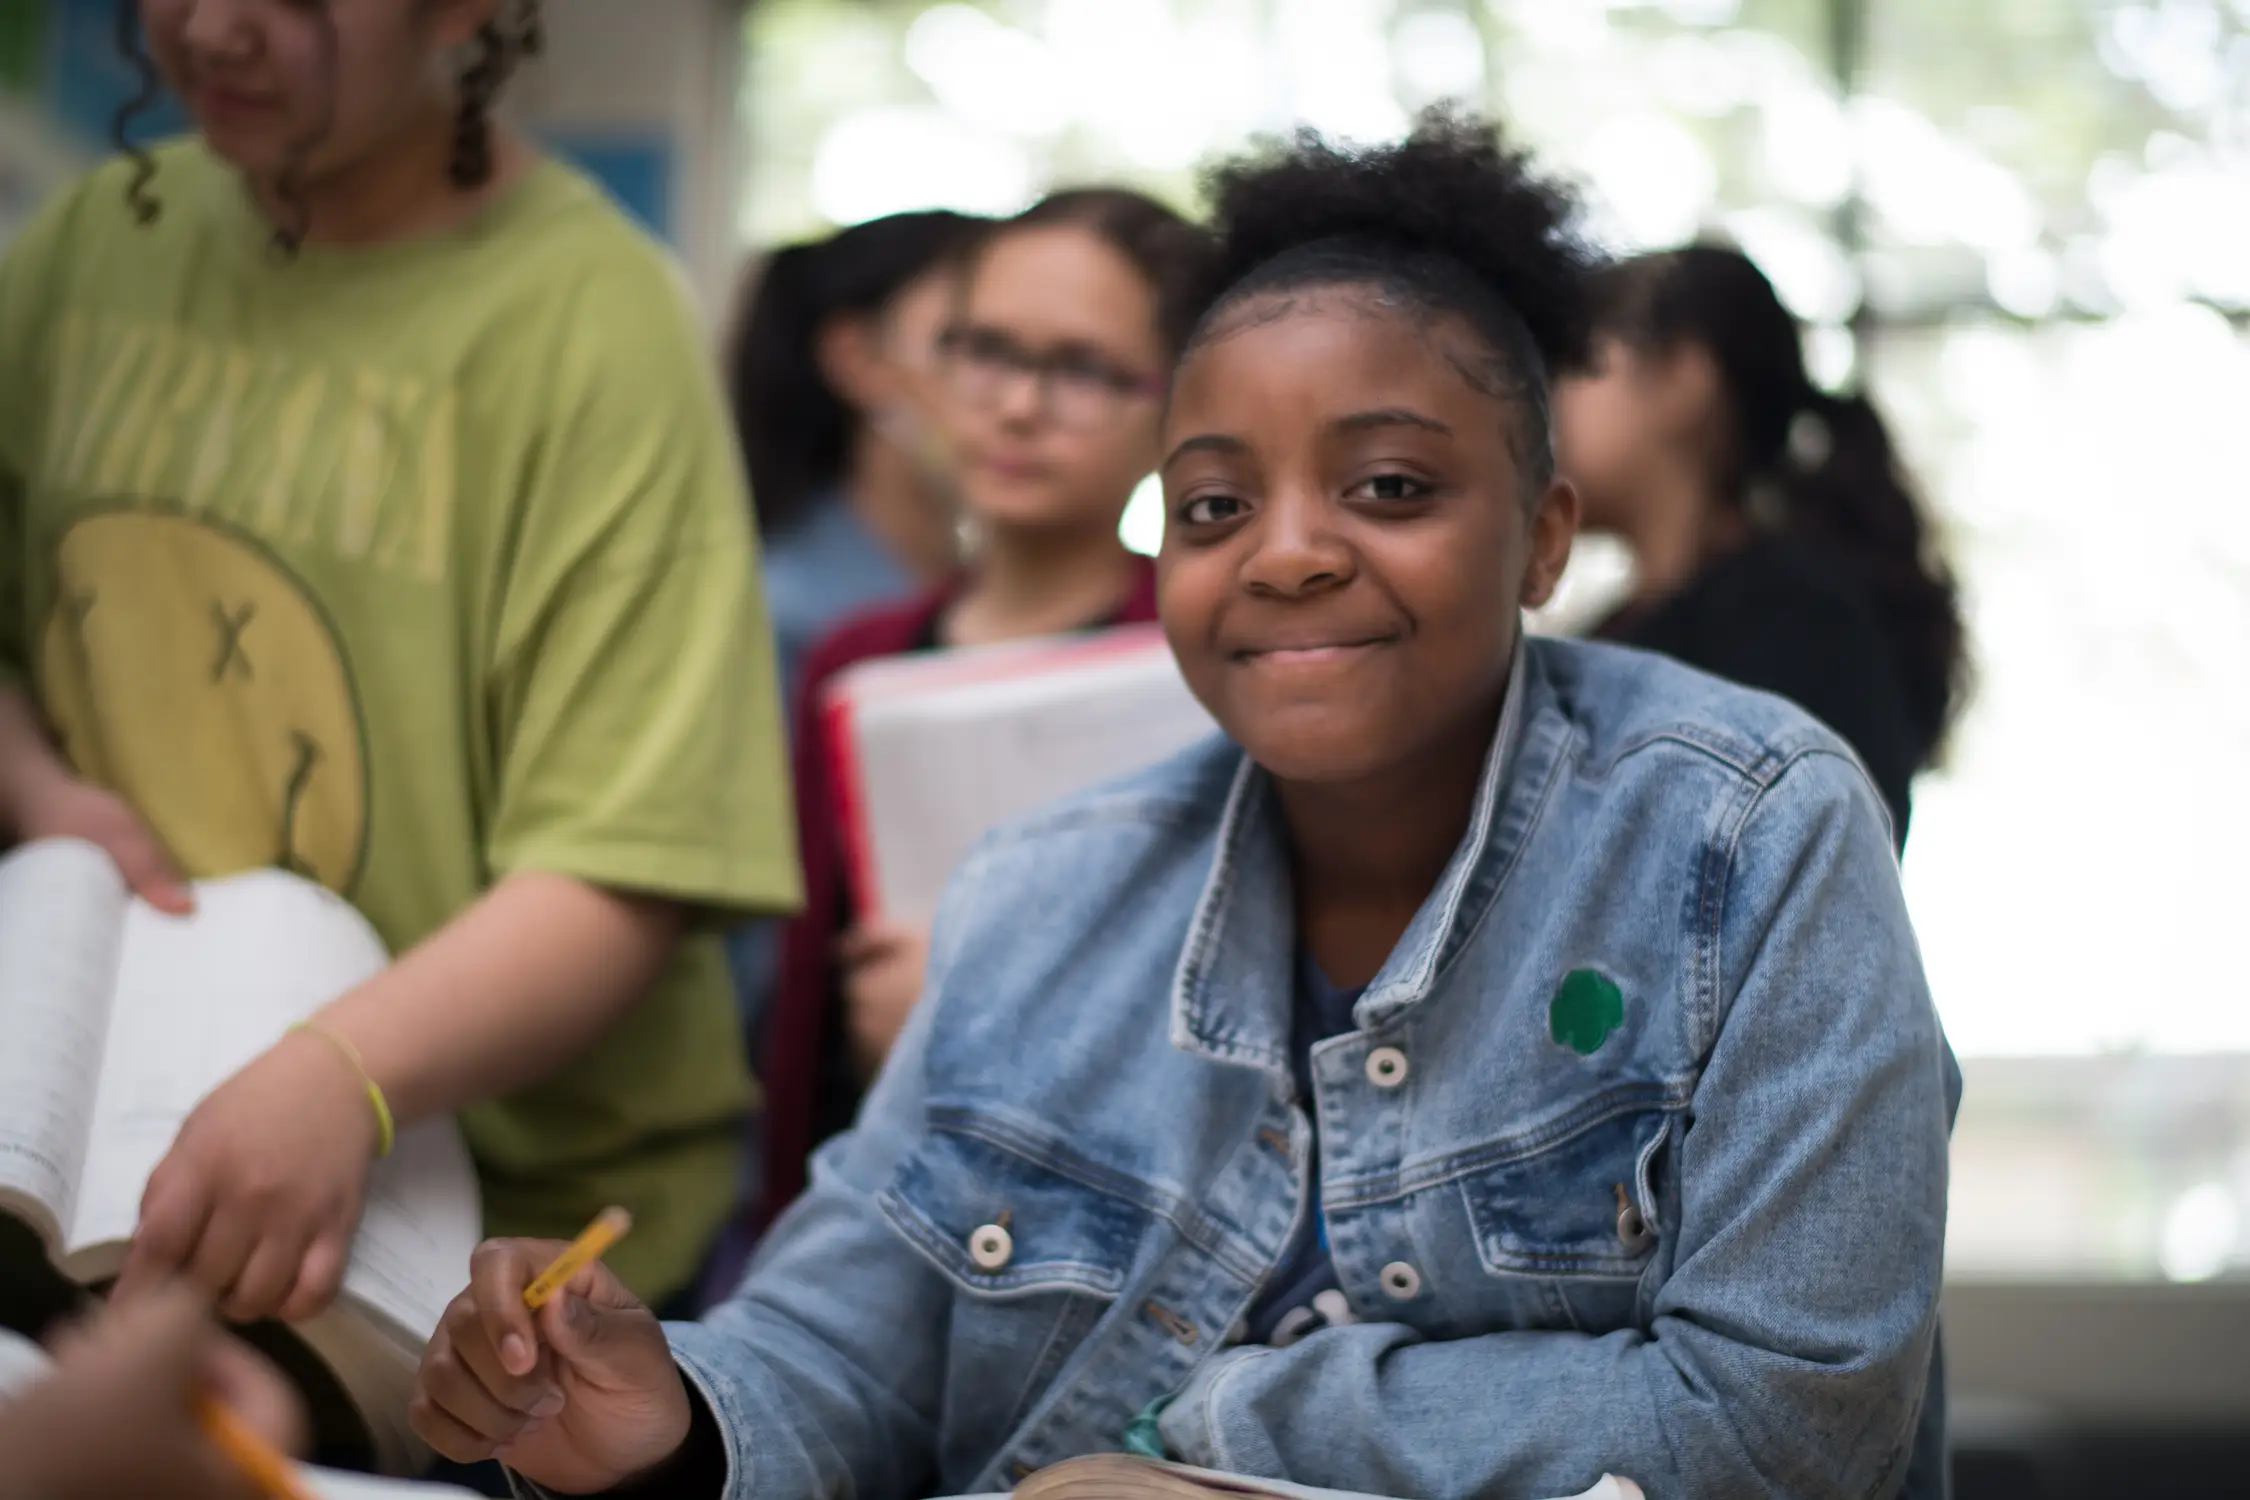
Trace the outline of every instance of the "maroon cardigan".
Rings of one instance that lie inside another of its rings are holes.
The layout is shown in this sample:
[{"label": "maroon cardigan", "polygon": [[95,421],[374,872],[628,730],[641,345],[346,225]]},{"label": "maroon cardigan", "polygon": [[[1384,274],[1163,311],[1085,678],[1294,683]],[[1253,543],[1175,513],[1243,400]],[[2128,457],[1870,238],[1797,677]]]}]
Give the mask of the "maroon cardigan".
[{"label": "maroon cardigan", "polygon": [[[942,613],[962,588],[957,580],[901,605],[878,609],[848,620],[821,641],[807,656],[794,717],[794,768],[805,905],[784,929],[777,982],[759,1071],[765,1092],[765,1156],[760,1227],[770,1222],[804,1190],[823,1103],[823,1045],[835,983],[835,948],[850,917],[844,906],[845,857],[837,792],[823,738],[821,701],[830,683],[844,670],[866,659],[927,649]],[[1140,559],[1131,590],[1121,607],[1097,627],[1148,622],[1156,618],[1154,566]]]}]

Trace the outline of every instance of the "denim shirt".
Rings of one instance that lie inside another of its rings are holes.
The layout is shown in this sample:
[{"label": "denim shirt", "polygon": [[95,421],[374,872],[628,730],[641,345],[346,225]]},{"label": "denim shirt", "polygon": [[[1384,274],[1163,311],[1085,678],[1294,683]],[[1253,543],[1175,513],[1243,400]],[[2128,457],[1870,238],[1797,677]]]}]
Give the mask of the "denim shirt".
[{"label": "denim shirt", "polygon": [[[1173,1456],[1208,1467],[1351,1491],[1422,1497],[1576,1494],[1614,1471],[1659,1497],[1941,1494],[1943,1422],[1933,1376],[1955,1070],[1928,996],[1881,801],[1842,742],[1793,707],[1623,648],[1538,640],[1523,647],[1467,836],[1356,1010],[1357,1029],[1317,1044],[1309,1101],[1290,1078],[1294,927],[1287,855],[1270,781],[1223,739],[989,836],[959,871],[935,924],[928,992],[854,1130],[823,1149],[809,1194],[778,1224],[738,1292],[701,1324],[668,1327],[676,1358],[724,1434],[732,1495],[774,1499],[992,1491],[1072,1455],[1116,1449],[1136,1414],[1169,1396],[1160,1427]],[[1352,1322],[1276,1350],[1231,1339],[1319,1192]],[[1320,1180],[1307,1168],[1317,1114]]]}]

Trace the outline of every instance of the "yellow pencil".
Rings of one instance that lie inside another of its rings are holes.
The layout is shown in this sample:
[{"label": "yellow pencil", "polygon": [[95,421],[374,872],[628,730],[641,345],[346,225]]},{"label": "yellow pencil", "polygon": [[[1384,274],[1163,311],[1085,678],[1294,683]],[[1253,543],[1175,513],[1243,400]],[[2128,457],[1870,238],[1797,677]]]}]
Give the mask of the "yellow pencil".
[{"label": "yellow pencil", "polygon": [[212,1443],[255,1485],[266,1500],[315,1500],[310,1491],[298,1480],[292,1464],[216,1399],[206,1395],[199,1399],[199,1419]]},{"label": "yellow pencil", "polygon": [[631,1229],[632,1215],[623,1208],[613,1206],[604,1210],[553,1262],[524,1292],[525,1307],[535,1311],[544,1305],[582,1269],[598,1259]]}]

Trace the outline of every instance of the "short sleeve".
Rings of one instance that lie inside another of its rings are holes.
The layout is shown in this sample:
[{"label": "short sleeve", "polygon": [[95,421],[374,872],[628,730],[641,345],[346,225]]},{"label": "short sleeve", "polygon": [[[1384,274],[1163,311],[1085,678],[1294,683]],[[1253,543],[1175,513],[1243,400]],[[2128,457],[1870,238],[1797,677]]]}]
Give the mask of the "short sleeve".
[{"label": "short sleeve", "polygon": [[692,330],[683,287],[651,250],[641,264],[605,268],[595,288],[555,312],[565,333],[555,368],[521,372],[556,384],[543,433],[535,436],[520,520],[503,563],[491,687],[497,772],[486,854],[495,874],[537,869],[731,912],[787,912],[801,899],[771,629],[760,588],[746,486],[706,354]]}]

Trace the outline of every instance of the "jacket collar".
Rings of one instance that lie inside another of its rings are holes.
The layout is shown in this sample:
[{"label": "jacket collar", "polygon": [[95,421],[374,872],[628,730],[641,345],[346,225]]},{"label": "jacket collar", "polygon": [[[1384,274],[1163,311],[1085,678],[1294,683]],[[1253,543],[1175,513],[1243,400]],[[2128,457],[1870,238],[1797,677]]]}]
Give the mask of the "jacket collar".
[{"label": "jacket collar", "polygon": [[[1243,754],[1229,791],[1216,838],[1213,862],[1195,908],[1172,989],[1172,1038],[1175,1046],[1288,1079],[1290,1068],[1297,940],[1285,833],[1270,777]],[[1539,661],[1519,633],[1499,722],[1479,782],[1468,829],[1439,880],[1357,1005],[1355,1015],[1362,1030],[1381,1031],[1428,997],[1490,908],[1522,847],[1561,760],[1569,728]]]}]

